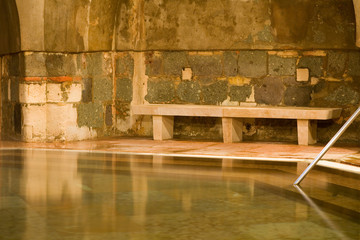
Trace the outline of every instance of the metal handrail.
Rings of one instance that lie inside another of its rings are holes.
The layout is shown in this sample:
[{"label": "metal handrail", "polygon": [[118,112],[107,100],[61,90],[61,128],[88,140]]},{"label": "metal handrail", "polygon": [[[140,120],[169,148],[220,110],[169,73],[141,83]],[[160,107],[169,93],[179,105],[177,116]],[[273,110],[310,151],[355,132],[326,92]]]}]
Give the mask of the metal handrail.
[{"label": "metal handrail", "polygon": [[323,156],[332,146],[340,137],[345,131],[352,123],[358,116],[360,113],[360,106],[353,114],[345,123],[340,129],[334,136],[327,144],[313,161],[303,172],[297,179],[294,183],[294,185],[299,185],[301,182],[309,172],[317,163]]}]

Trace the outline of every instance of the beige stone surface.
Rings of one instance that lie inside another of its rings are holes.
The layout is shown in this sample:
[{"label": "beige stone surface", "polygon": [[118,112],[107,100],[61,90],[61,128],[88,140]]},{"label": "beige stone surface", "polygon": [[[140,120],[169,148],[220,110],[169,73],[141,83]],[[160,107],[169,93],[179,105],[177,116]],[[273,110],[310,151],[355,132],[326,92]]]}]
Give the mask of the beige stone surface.
[{"label": "beige stone surface", "polygon": [[19,84],[19,97],[20,103],[27,103],[31,104],[38,103],[46,103],[46,86],[45,82],[40,84],[36,83],[37,84]]},{"label": "beige stone surface", "polygon": [[299,82],[305,82],[309,81],[309,69],[307,68],[300,68],[296,69],[296,80]]}]

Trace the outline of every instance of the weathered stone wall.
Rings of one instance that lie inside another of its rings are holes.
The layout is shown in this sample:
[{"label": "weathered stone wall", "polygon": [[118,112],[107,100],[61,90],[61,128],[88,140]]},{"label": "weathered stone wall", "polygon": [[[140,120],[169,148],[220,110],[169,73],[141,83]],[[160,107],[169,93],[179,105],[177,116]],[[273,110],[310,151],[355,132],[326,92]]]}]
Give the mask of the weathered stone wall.
[{"label": "weathered stone wall", "polygon": [[[355,15],[352,0],[271,0],[232,1],[228,0],[156,0],[152,1],[136,0],[97,0],[87,1],[25,0],[0,1],[0,5],[7,18],[0,22],[0,30],[7,33],[0,41],[1,66],[2,132],[3,137],[34,141],[77,140],[106,136],[151,136],[151,118],[144,116],[132,116],[130,109],[131,104],[163,103],[225,105],[323,106],[344,108],[342,117],[334,121],[320,122],[318,132],[321,141],[327,141],[358,106],[360,95],[360,53],[355,44]],[[289,120],[271,120],[247,119],[244,126],[245,140],[278,141],[296,141],[296,122]],[[175,137],[221,140],[220,119],[175,117]],[[346,141],[358,141],[360,133],[356,130],[360,124],[358,120],[342,139]]]}]

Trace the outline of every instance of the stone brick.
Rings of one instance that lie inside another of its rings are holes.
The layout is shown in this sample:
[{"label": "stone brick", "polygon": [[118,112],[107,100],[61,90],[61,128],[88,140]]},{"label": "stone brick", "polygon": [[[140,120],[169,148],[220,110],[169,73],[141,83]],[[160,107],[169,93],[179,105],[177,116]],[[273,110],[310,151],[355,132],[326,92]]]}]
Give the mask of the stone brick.
[{"label": "stone brick", "polygon": [[9,99],[14,102],[18,102],[19,100],[19,81],[18,77],[11,77],[9,81],[10,91],[9,90],[10,95]]},{"label": "stone brick", "polygon": [[47,76],[46,66],[45,62],[46,56],[44,53],[25,53],[24,56],[24,76],[33,76],[38,77]]},{"label": "stone brick", "polygon": [[129,54],[128,53],[124,53],[120,55],[119,55],[117,59],[116,60],[116,75],[119,76],[119,75],[124,76],[131,78],[133,77],[134,67],[134,61],[133,57]]},{"label": "stone brick", "polygon": [[84,71],[86,76],[106,76],[111,74],[112,68],[112,62],[111,58],[106,57],[106,55],[102,52],[98,52],[94,53],[87,53],[85,54],[86,62]]},{"label": "stone brick", "polygon": [[68,54],[52,54],[52,53],[46,55],[46,60],[45,60],[47,75],[48,77],[67,76],[72,76],[76,75],[76,64],[75,60],[74,55]]},{"label": "stone brick", "polygon": [[222,64],[221,60],[222,56],[219,54],[214,54],[212,55],[190,55],[189,58],[189,62],[195,76],[220,76],[222,73]]},{"label": "stone brick", "polygon": [[245,102],[247,98],[249,98],[252,92],[252,87],[249,85],[246,85],[242,86],[230,86],[230,94],[229,92],[230,100],[232,101]]},{"label": "stone brick", "polygon": [[329,51],[328,54],[327,74],[329,76],[337,78],[341,78],[343,76],[345,69],[347,57],[347,55],[345,52],[333,51]]},{"label": "stone brick", "polygon": [[349,75],[354,76],[360,76],[360,51],[355,51],[357,52],[350,52],[349,55],[348,72]]},{"label": "stone brick", "polygon": [[255,77],[253,78],[261,77],[267,75],[267,53],[264,51],[240,51],[239,56],[238,63],[239,67],[238,71],[239,75],[246,77]]},{"label": "stone brick", "polygon": [[[21,71],[21,67],[20,63],[23,58],[19,55],[21,54],[13,54],[15,55],[10,55],[8,61],[9,61],[8,65],[9,69],[8,70],[9,76],[20,76]],[[0,70],[1,72],[1,68]]]},{"label": "stone brick", "polygon": [[99,128],[103,127],[104,117],[102,104],[98,102],[94,102],[96,103],[82,103],[78,105],[78,116],[77,120],[79,128],[80,127],[84,126],[91,127]]},{"label": "stone brick", "polygon": [[23,120],[22,127],[23,131],[22,135],[24,141],[42,141],[46,139],[46,118],[46,105],[41,105],[35,104],[37,105],[29,105],[23,106],[22,111],[23,117],[22,122]]},{"label": "stone brick", "polygon": [[47,114],[46,115],[47,119],[46,124],[46,128],[47,140],[67,140],[67,129],[69,128],[73,129],[77,127],[77,109],[71,104],[47,104],[46,107]]},{"label": "stone brick", "polygon": [[190,68],[183,68],[182,71],[182,80],[191,80],[192,78],[192,69]]},{"label": "stone brick", "polygon": [[64,93],[63,95],[65,102],[70,103],[76,103],[81,101],[82,97],[82,85],[79,83],[74,83],[70,84],[62,84],[62,88]]},{"label": "stone brick", "polygon": [[60,84],[52,83],[48,83],[47,86],[47,102],[70,102],[74,103],[76,102],[80,102],[81,98],[82,89],[80,84],[64,83]]},{"label": "stone brick", "polygon": [[22,105],[18,103],[14,104],[13,114],[13,118],[14,130],[16,134],[21,134],[22,130]]},{"label": "stone brick", "polygon": [[85,78],[83,79],[82,80],[82,102],[87,103],[92,101],[92,79],[90,78]]},{"label": "stone brick", "polygon": [[358,105],[360,98],[360,94],[349,86],[345,85],[342,85],[340,86],[332,92],[331,91],[325,99],[325,100],[334,103],[338,106],[351,105]]},{"label": "stone brick", "polygon": [[265,79],[261,80],[261,81],[258,85],[254,87],[255,97],[255,99],[256,103],[260,104],[275,105],[280,105],[283,98],[284,92],[284,86],[282,82],[282,79],[277,77],[266,77]]},{"label": "stone brick", "polygon": [[45,63],[47,72],[47,76],[52,77],[60,76],[64,76],[66,75],[64,72],[64,55],[62,54],[50,54],[46,55]]},{"label": "stone brick", "polygon": [[35,103],[46,103],[46,83],[34,84],[21,83],[19,86],[19,99],[20,103],[30,103],[28,104]]},{"label": "stone brick", "polygon": [[105,114],[105,122],[106,126],[112,126],[112,107],[111,105],[107,105],[106,107]]},{"label": "stone brick", "polygon": [[116,80],[116,100],[119,100],[127,102],[131,102],[132,100],[132,92],[133,90],[132,85],[132,81],[131,79],[123,78],[119,78],[117,79]]},{"label": "stone brick", "polygon": [[295,75],[296,59],[297,58],[285,58],[274,55],[269,55],[269,74],[275,76],[290,76]]},{"label": "stone brick", "polygon": [[164,74],[167,75],[174,75],[181,76],[182,72],[182,69],[188,66],[187,56],[185,52],[163,52],[163,62]]},{"label": "stone brick", "polygon": [[202,87],[202,92],[203,100],[205,104],[218,104],[222,102],[227,99],[228,88],[228,84],[227,81],[218,81],[210,85]]},{"label": "stone brick", "polygon": [[312,88],[307,86],[303,87],[294,86],[290,86],[285,90],[284,97],[284,104],[288,106],[309,106],[311,100],[311,96]]},{"label": "stone brick", "polygon": [[297,68],[296,71],[296,80],[299,82],[308,82],[309,80],[309,69],[305,68]]},{"label": "stone brick", "polygon": [[227,76],[236,76],[238,72],[238,54],[235,52],[230,52],[228,51],[223,53],[224,63],[224,75]]},{"label": "stone brick", "polygon": [[198,82],[190,81],[186,80],[188,81],[183,81],[178,85],[177,90],[177,95],[180,100],[184,102],[191,103],[199,103],[200,101],[200,86]]},{"label": "stone brick", "polygon": [[94,101],[107,101],[112,100],[113,83],[111,78],[105,77],[96,77],[94,78],[93,79],[93,95]]},{"label": "stone brick", "polygon": [[175,87],[173,81],[169,79],[149,79],[147,87],[147,94],[144,99],[151,103],[169,103],[174,101],[175,95]]},{"label": "stone brick", "polygon": [[146,75],[150,76],[149,77],[162,75],[163,73],[162,67],[163,63],[162,55],[159,53],[155,52],[149,52],[148,54],[147,52],[145,59],[146,57],[145,65],[146,63]]},{"label": "stone brick", "polygon": [[319,77],[323,76],[324,66],[324,58],[320,56],[321,57],[313,56],[304,56],[300,58],[297,68],[308,68],[310,73],[310,76]]}]

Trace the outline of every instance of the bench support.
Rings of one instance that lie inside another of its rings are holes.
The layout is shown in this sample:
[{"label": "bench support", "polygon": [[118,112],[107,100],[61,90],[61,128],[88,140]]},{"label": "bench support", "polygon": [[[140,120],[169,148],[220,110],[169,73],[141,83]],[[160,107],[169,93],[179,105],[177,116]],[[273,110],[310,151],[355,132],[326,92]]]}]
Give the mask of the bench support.
[{"label": "bench support", "polygon": [[297,122],[298,140],[298,144],[301,145],[307,145],[314,144],[316,143],[317,135],[317,121],[315,120],[308,120],[298,119]]},{"label": "bench support", "polygon": [[154,115],[153,118],[153,136],[154,140],[161,140],[172,139],[173,137],[174,116],[162,116]]},{"label": "bench support", "polygon": [[223,139],[224,143],[241,142],[242,140],[242,134],[243,122],[239,119],[235,118],[231,118],[223,117],[222,119]]}]

